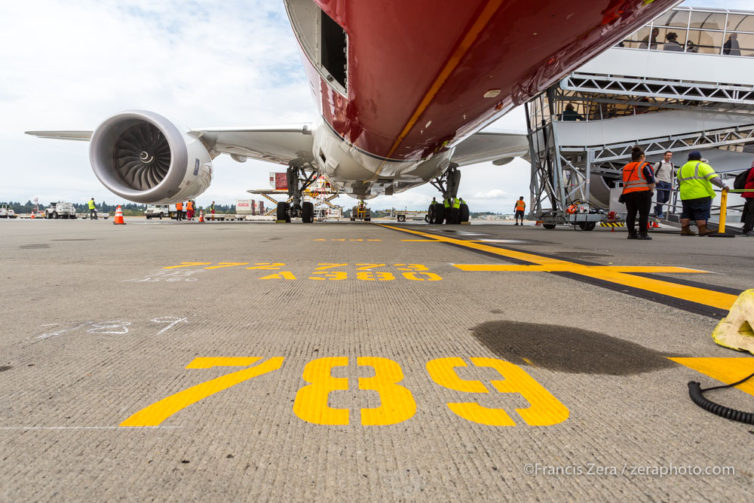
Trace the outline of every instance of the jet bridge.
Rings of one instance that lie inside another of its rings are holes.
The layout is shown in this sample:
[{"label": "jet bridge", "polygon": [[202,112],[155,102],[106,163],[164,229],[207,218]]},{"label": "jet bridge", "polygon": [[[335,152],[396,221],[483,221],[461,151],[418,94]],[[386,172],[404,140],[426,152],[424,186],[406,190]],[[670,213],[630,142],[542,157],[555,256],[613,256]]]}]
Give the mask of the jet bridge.
[{"label": "jet bridge", "polygon": [[[632,146],[643,147],[649,161],[658,161],[668,149],[673,152],[676,166],[683,164],[689,151],[698,149],[718,173],[734,174],[751,166],[754,159],[754,12],[749,12],[678,7],[669,11],[562,80],[526,105],[532,169],[530,206],[532,217],[552,223],[568,223],[567,209],[576,203],[585,211],[620,210],[614,195],[620,192],[622,167],[629,161]],[[675,192],[669,204],[669,219],[676,220],[680,209]],[[739,195],[731,195],[729,207],[734,211],[743,204]]]}]

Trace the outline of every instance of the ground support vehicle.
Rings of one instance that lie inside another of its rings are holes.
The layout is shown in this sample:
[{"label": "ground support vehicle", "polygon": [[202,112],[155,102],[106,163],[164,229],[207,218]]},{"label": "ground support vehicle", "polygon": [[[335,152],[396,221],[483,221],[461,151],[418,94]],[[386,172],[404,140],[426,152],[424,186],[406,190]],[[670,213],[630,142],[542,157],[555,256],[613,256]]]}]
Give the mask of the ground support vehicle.
[{"label": "ground support vehicle", "polygon": [[6,204],[2,204],[1,206],[0,204],[0,218],[16,218],[17,216],[14,211],[10,206]]},{"label": "ground support vehicle", "polygon": [[371,222],[371,210],[364,206],[360,206],[356,205],[352,209],[350,220],[353,221],[360,221]]},{"label": "ground support vehicle", "polygon": [[60,218],[69,219],[73,219],[77,218],[76,211],[72,203],[61,201],[56,202],[51,202],[45,210],[45,217],[48,219],[56,219]]},{"label": "ground support vehicle", "polygon": [[146,206],[145,215],[146,219],[157,218],[161,219],[164,217],[172,218],[175,211],[174,208],[171,211],[171,205],[159,205],[151,204]]},{"label": "ground support vehicle", "polygon": [[398,222],[415,221],[427,221],[428,215],[428,211],[401,210],[394,210],[394,208],[391,212],[391,217],[395,217]]}]

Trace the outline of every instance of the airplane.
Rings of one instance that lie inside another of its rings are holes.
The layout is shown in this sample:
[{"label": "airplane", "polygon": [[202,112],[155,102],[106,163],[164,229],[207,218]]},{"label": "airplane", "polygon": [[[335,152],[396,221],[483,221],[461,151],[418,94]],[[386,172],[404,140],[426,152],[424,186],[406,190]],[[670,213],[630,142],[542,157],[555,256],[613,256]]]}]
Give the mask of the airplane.
[{"label": "airplane", "polygon": [[319,111],[317,121],[292,127],[256,127],[241,129],[194,129],[182,132],[168,119],[152,111],[128,110],[108,118],[92,131],[26,131],[33,136],[89,142],[90,163],[97,178],[108,190],[132,202],[166,204],[195,198],[211,186],[213,158],[226,153],[238,162],[254,159],[286,165],[289,201],[277,204],[277,219],[287,221],[300,217],[304,223],[314,222],[314,204],[304,201],[303,192],[323,174],[340,191],[362,201],[381,194],[392,195],[426,183],[434,185],[446,200],[456,199],[461,176],[459,167],[489,161],[500,166],[530,151],[525,134],[483,131],[486,126],[535,96],[573,70],[674,5],[679,0],[585,0],[577,3],[554,0],[359,0],[284,0],[286,12],[301,50],[310,87]]}]

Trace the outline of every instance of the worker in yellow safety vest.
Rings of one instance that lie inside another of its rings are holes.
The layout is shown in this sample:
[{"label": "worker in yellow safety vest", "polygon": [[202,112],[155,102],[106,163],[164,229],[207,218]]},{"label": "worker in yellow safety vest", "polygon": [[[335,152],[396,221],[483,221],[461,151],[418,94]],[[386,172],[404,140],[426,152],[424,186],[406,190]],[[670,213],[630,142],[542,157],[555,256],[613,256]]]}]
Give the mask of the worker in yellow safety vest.
[{"label": "worker in yellow safety vest", "polygon": [[716,195],[711,184],[717,185],[726,192],[730,189],[723,183],[718,175],[710,165],[702,161],[701,152],[693,151],[688,154],[688,161],[676,172],[676,179],[678,180],[683,208],[680,221],[682,226],[681,235],[686,236],[692,236],[697,235],[690,228],[691,219],[695,221],[701,236],[713,234],[707,227],[712,201]]},{"label": "worker in yellow safety vest", "polygon": [[91,198],[88,203],[89,215],[90,219],[97,219],[96,205],[95,204],[94,198]]},{"label": "worker in yellow safety vest", "polygon": [[[523,226],[524,215],[526,206],[523,195],[516,202],[514,207],[515,217],[515,224],[516,226],[520,225]],[[520,219],[520,224],[518,223]]]}]

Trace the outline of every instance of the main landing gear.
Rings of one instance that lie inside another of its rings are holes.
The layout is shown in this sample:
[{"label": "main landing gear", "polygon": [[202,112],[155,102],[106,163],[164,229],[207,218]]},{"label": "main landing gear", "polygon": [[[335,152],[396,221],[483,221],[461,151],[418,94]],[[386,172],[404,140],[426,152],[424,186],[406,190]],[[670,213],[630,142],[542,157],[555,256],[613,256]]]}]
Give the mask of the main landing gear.
[{"label": "main landing gear", "polygon": [[429,182],[443,194],[443,202],[434,202],[429,206],[427,217],[424,219],[431,224],[456,224],[469,222],[469,208],[462,199],[458,199],[457,195],[461,177],[457,164],[451,163],[446,171],[439,177]]},{"label": "main landing gear", "polygon": [[[310,163],[298,159],[290,162],[287,171],[287,183],[289,199],[285,202],[281,202],[277,204],[277,222],[291,223],[291,218],[301,217],[303,223],[313,223],[314,219],[314,206],[312,202],[303,201],[303,191],[307,189],[317,178],[317,172],[313,168]],[[307,170],[312,170],[308,175]]]}]

